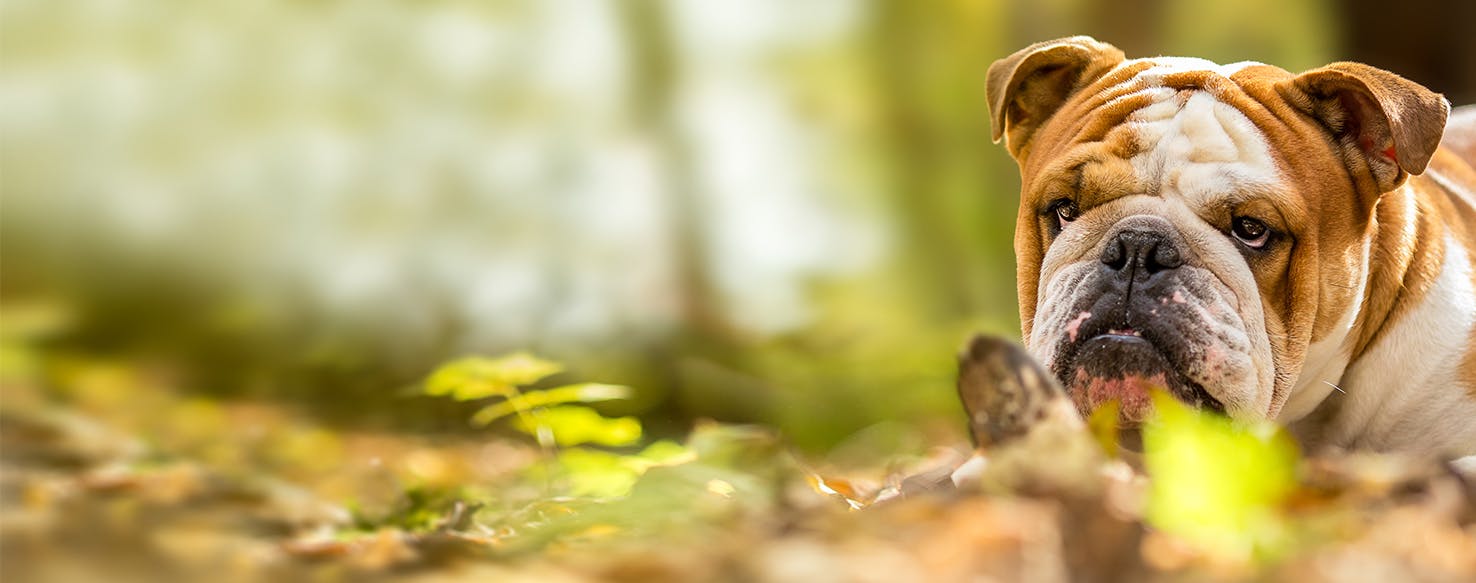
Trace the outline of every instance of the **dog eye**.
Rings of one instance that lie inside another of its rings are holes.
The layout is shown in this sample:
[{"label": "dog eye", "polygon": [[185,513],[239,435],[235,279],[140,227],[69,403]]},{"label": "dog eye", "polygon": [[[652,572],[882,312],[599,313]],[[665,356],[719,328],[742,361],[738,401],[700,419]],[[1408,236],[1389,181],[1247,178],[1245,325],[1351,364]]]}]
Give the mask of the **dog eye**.
[{"label": "dog eye", "polygon": [[1263,222],[1249,217],[1238,217],[1233,220],[1232,227],[1232,232],[1236,239],[1250,248],[1257,249],[1264,247],[1269,238],[1270,230]]},{"label": "dog eye", "polygon": [[1068,223],[1072,222],[1078,218],[1079,214],[1079,210],[1076,203],[1068,199],[1061,199],[1051,204],[1051,207],[1059,221],[1059,227],[1063,228]]}]

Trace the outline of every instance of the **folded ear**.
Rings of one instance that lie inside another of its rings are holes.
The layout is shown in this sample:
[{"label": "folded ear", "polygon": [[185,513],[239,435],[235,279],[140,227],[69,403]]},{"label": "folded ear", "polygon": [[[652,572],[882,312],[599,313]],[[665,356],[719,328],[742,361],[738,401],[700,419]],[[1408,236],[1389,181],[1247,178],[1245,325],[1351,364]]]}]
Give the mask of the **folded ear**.
[{"label": "folded ear", "polygon": [[1124,53],[1115,47],[1086,36],[1077,36],[1034,44],[992,64],[987,72],[987,95],[992,115],[993,141],[1006,137],[1006,147],[1018,159],[1033,134],[1071,95],[1124,60]]},{"label": "folded ear", "polygon": [[1422,173],[1440,142],[1450,107],[1444,97],[1391,72],[1358,63],[1341,62],[1305,72],[1281,84],[1278,89],[1288,102],[1319,120],[1339,143],[1349,168],[1368,167],[1381,193],[1400,186],[1408,175]]}]

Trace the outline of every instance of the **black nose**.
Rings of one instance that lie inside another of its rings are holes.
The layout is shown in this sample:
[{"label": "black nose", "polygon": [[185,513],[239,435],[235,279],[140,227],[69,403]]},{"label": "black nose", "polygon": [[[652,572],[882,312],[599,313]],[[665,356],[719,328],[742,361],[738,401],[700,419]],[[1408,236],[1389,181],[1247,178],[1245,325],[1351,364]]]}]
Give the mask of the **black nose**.
[{"label": "black nose", "polygon": [[1166,241],[1163,234],[1151,231],[1125,229],[1117,234],[1116,241],[1107,245],[1101,255],[1101,262],[1113,271],[1126,271],[1129,277],[1135,277],[1140,271],[1144,277],[1178,267],[1183,264],[1180,252],[1172,241]]}]

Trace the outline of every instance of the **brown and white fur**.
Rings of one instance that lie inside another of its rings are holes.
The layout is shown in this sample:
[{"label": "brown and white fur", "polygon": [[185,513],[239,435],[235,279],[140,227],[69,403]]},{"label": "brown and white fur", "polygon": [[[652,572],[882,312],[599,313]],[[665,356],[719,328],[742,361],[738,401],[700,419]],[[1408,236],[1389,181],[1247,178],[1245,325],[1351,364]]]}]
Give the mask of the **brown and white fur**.
[{"label": "brown and white fur", "polygon": [[1222,410],[1231,417],[1273,419],[1287,424],[1308,448],[1344,447],[1448,457],[1476,455],[1476,111],[1451,111],[1443,97],[1387,71],[1355,63],[1337,63],[1298,74],[1254,62],[1225,65],[1187,58],[1128,59],[1116,48],[1085,36],[1035,44],[991,65],[987,84],[996,140],[1002,139],[1021,170],[1022,190],[1015,238],[1020,306],[1026,348],[1063,382],[1082,413],[1115,398],[1129,424],[1144,418],[1148,387],[1163,387],[1186,401]]}]

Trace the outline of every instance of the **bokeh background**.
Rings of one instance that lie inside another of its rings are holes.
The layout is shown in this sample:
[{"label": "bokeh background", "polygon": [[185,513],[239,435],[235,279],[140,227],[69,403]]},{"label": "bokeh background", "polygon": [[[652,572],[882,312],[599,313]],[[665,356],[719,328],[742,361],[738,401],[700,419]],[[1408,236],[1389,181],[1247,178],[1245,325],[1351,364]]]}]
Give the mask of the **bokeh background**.
[{"label": "bokeh background", "polygon": [[670,0],[283,1],[6,0],[0,14],[0,326],[60,319],[44,340],[49,350],[157,362],[200,397],[256,400],[296,408],[331,426],[435,432],[468,431],[466,405],[419,396],[413,388],[435,365],[457,356],[527,349],[571,365],[566,377],[635,386],[638,398],[607,406],[612,413],[640,415],[653,432],[681,433],[699,418],[770,424],[800,447],[843,457],[907,450],[963,435],[952,386],[954,349],[974,330],[1018,335],[1011,242],[1019,178],[1002,148],[991,144],[983,80],[987,64],[1033,41],[1091,33],[1135,56],[1182,53],[1226,62],[1251,59],[1299,70],[1345,58],[1394,69],[1461,102],[1476,102],[1473,2],[1424,0],[1401,3],[1319,0]]}]

